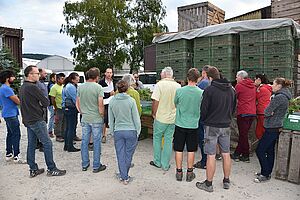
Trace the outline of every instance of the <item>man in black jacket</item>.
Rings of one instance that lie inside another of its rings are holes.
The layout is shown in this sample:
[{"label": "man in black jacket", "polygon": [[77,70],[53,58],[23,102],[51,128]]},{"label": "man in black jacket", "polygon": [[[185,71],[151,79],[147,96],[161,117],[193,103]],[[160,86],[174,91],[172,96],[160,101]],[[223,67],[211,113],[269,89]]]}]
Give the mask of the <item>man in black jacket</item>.
[{"label": "man in black jacket", "polygon": [[104,93],[104,124],[102,138],[102,143],[106,143],[106,128],[108,128],[108,108],[109,102],[111,98],[114,94],[115,89],[115,85],[112,78],[113,74],[113,72],[112,68],[107,68],[105,72],[105,77],[99,81],[99,84],[103,87]]},{"label": "man in black jacket", "polygon": [[209,192],[213,192],[212,182],[215,171],[216,161],[215,162],[216,147],[218,143],[223,157],[223,169],[224,173],[223,186],[224,189],[229,189],[230,185],[229,177],[231,169],[230,146],[230,125],[233,115],[235,111],[236,103],[236,96],[235,91],[231,85],[230,82],[225,79],[220,79],[220,73],[216,67],[209,67],[207,74],[212,84],[204,90],[202,103],[201,106],[201,120],[203,120],[205,127],[205,133],[204,138],[205,142],[204,147],[204,151],[207,155],[207,159],[206,180],[203,182],[197,182],[196,185],[198,188]]},{"label": "man in black jacket", "polygon": [[37,86],[36,83],[39,79],[39,72],[37,66],[28,66],[24,71],[26,79],[21,87],[20,91],[21,111],[23,124],[27,127],[28,136],[27,157],[27,162],[30,168],[30,177],[34,177],[44,172],[43,168],[39,169],[37,164],[35,161],[35,150],[37,139],[40,140],[44,147],[44,154],[46,163],[48,169],[47,176],[61,176],[66,174],[66,170],[59,170],[53,160],[53,155],[52,142],[49,137],[47,130],[47,125],[43,117],[45,110],[49,104],[49,100],[42,92]]}]

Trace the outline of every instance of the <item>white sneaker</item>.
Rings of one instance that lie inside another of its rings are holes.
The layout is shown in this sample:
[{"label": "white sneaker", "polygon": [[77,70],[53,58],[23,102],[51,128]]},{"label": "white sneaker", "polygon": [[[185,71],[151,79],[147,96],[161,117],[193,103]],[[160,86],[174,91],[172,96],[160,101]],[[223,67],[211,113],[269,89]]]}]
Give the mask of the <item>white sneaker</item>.
[{"label": "white sneaker", "polygon": [[17,157],[16,155],[14,158],[14,163],[19,164],[26,164],[27,162],[21,159],[21,157],[19,153]]},{"label": "white sneaker", "polygon": [[9,154],[7,154],[5,160],[6,158],[7,163],[8,162],[13,160],[13,154],[11,153]]}]

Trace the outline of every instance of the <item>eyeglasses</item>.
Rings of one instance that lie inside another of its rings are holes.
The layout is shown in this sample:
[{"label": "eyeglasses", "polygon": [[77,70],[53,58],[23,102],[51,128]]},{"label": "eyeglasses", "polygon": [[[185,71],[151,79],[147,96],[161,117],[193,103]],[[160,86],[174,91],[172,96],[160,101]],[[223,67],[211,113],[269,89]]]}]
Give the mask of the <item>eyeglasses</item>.
[{"label": "eyeglasses", "polygon": [[134,78],[140,78],[138,76],[134,76]]}]

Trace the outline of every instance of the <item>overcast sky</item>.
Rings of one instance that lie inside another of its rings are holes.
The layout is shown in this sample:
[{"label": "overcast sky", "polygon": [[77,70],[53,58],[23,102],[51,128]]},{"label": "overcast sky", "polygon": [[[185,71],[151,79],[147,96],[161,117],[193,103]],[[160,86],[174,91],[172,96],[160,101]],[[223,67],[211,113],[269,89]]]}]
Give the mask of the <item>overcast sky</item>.
[{"label": "overcast sky", "polygon": [[[60,34],[59,31],[62,23],[64,23],[64,18],[62,13],[65,0],[0,0],[0,26],[16,28],[21,28],[24,30],[23,53],[42,53],[54,55],[59,55],[67,57],[71,57],[70,52],[74,45],[73,40],[65,34]],[[236,16],[267,6],[271,5],[271,0],[212,0],[209,1],[225,11],[225,19]],[[169,28],[170,31],[177,31],[177,7],[202,2],[204,1],[186,0],[162,0],[167,12],[167,15],[164,21]]]}]

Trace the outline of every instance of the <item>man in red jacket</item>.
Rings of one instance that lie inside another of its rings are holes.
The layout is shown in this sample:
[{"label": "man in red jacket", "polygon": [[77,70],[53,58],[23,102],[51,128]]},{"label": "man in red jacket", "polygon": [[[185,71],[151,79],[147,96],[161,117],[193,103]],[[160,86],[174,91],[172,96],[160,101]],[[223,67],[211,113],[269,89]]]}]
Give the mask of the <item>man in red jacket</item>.
[{"label": "man in red jacket", "polygon": [[237,122],[239,133],[239,138],[238,145],[235,151],[231,156],[232,160],[239,161],[250,162],[249,155],[249,150],[248,133],[252,123],[256,116],[256,88],[253,81],[248,77],[248,73],[244,70],[237,72],[236,76],[237,84],[235,88],[238,102],[237,107]]}]

